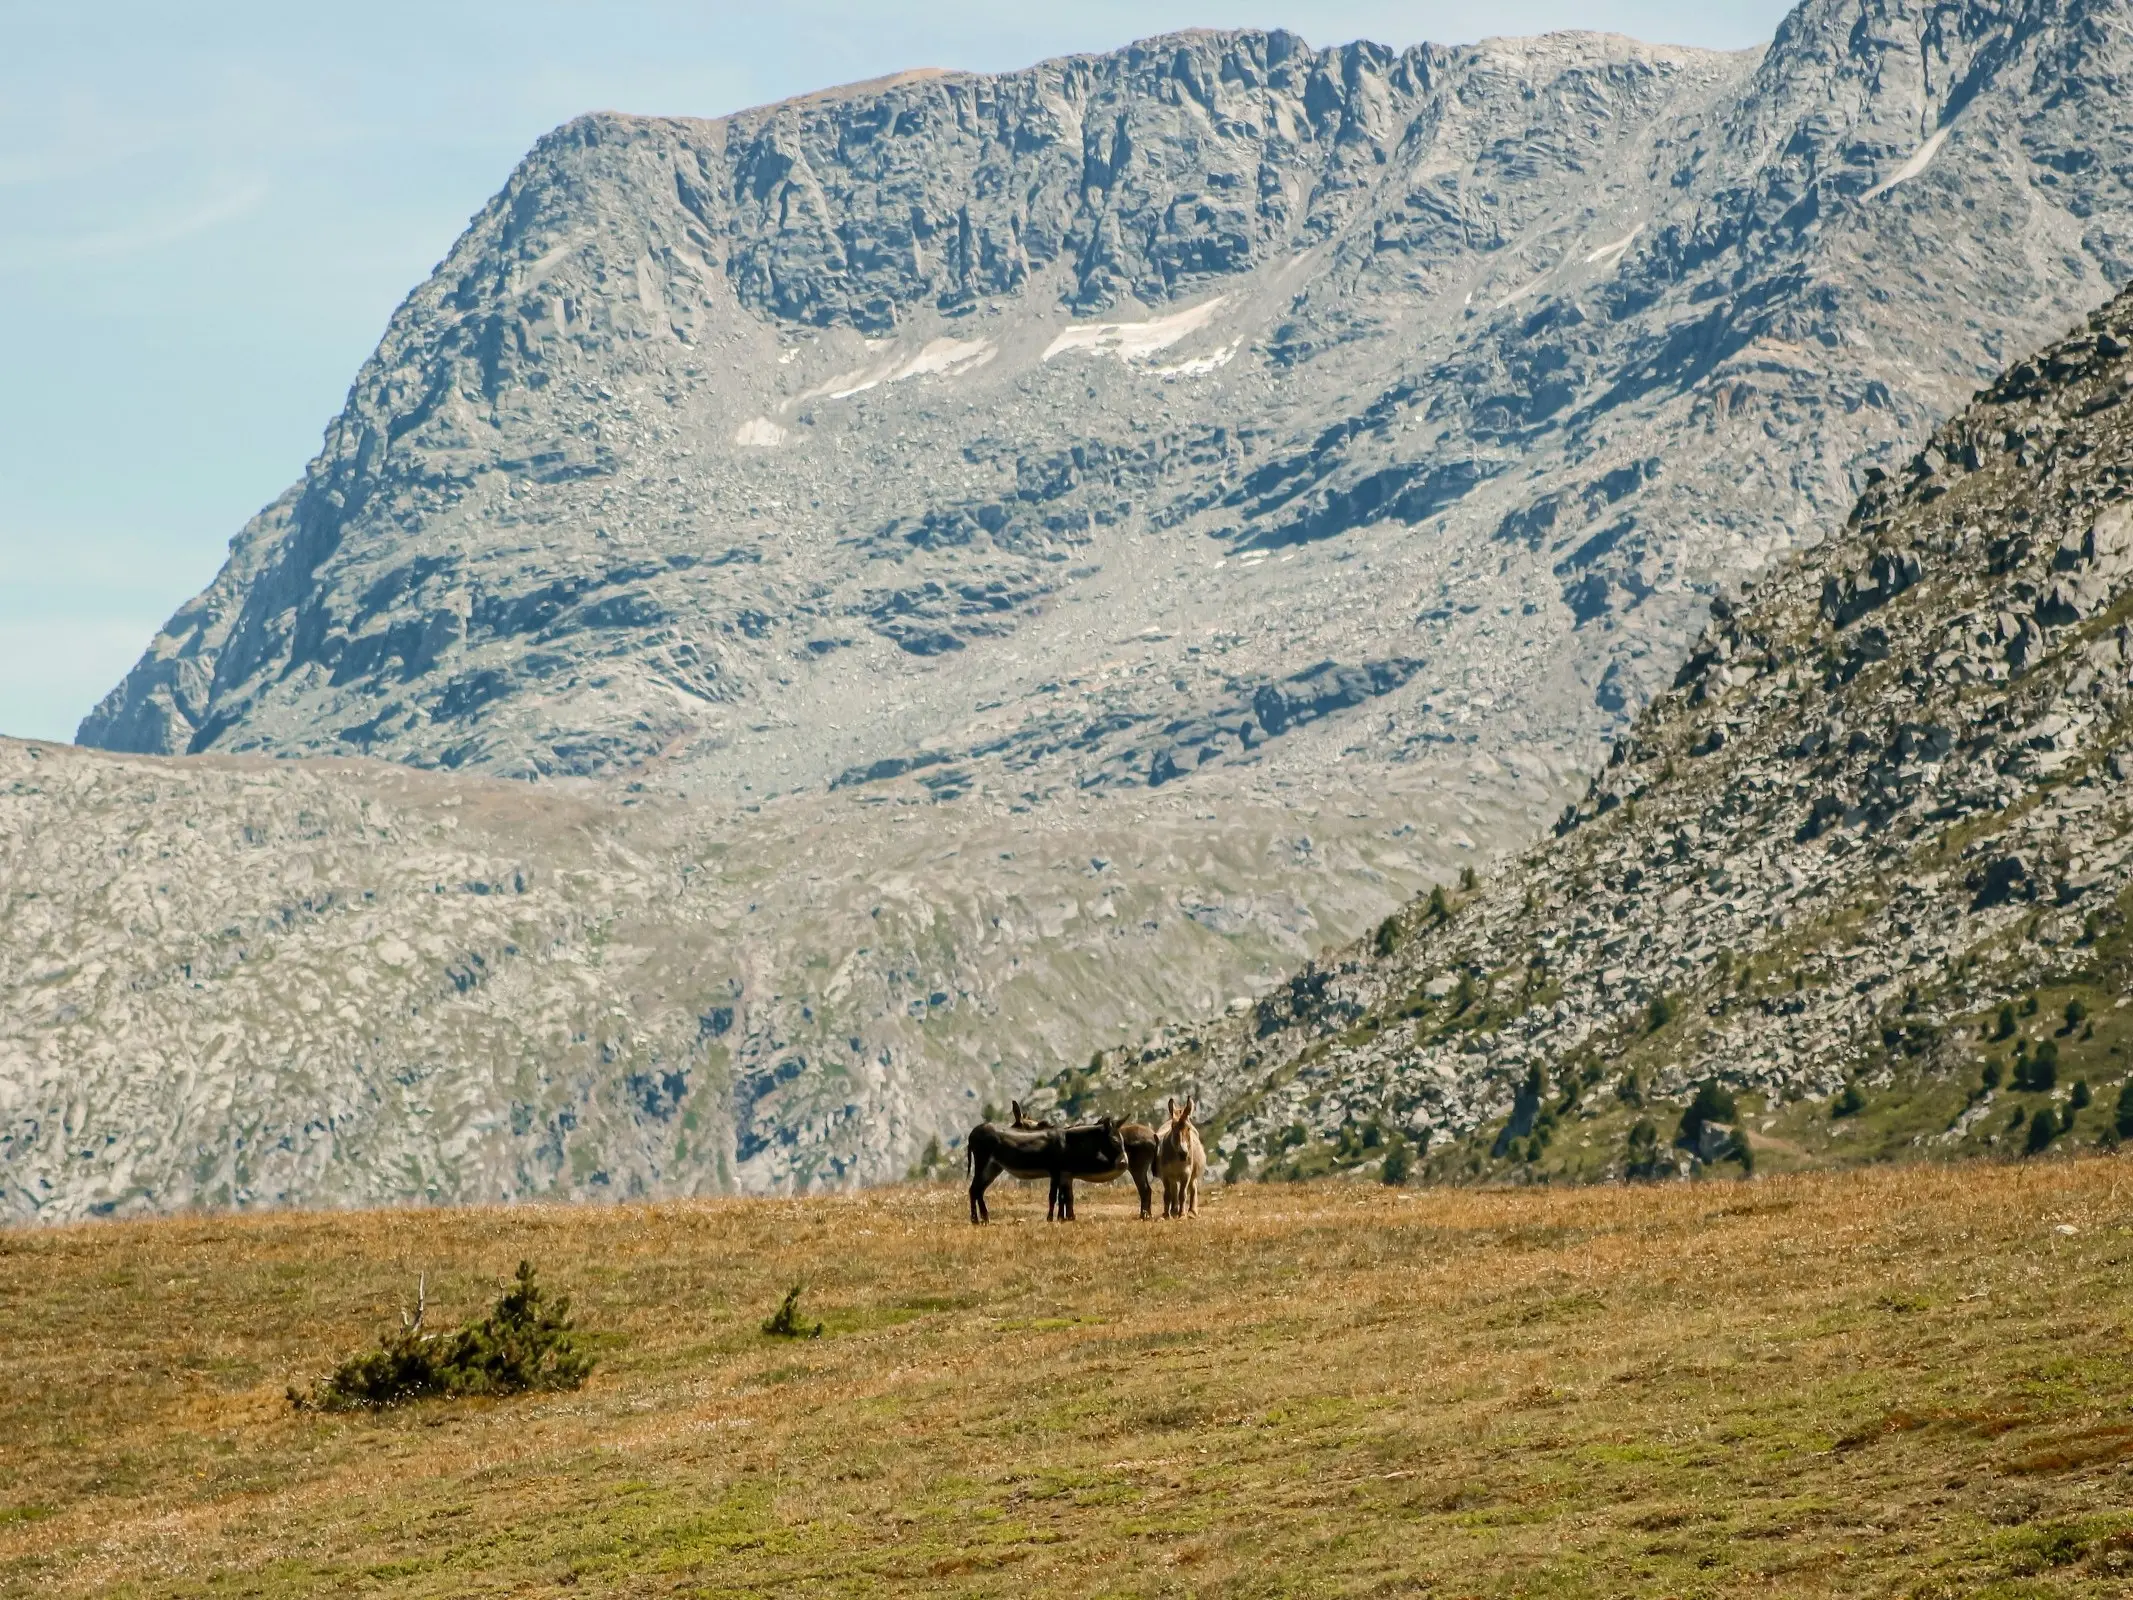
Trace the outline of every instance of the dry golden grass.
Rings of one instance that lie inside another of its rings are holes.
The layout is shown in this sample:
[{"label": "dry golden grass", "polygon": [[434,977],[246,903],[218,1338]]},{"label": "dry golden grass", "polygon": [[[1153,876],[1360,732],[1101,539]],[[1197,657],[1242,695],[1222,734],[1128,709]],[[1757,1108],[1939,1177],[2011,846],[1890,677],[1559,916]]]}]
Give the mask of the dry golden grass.
[{"label": "dry golden grass", "polygon": [[[1917,1168],[1640,1190],[1408,1191],[1333,1185],[1217,1189],[1195,1223],[1138,1223],[1116,1195],[1090,1201],[1078,1226],[1047,1229],[1033,1192],[1003,1194],[1007,1222],[970,1229],[959,1190],[917,1187],[793,1202],[191,1219],[0,1234],[0,1586],[10,1593],[791,1594],[2056,1594],[2122,1592],[2133,1572],[2133,1359],[2127,1329],[2133,1167],[2095,1160],[2025,1167]],[[603,1363],[583,1393],[343,1418],[293,1413],[282,1391],[372,1338],[426,1270],[433,1307],[450,1316],[481,1309],[522,1255],[576,1300]],[[771,1341],[758,1325],[795,1279],[830,1330],[820,1341]]]}]

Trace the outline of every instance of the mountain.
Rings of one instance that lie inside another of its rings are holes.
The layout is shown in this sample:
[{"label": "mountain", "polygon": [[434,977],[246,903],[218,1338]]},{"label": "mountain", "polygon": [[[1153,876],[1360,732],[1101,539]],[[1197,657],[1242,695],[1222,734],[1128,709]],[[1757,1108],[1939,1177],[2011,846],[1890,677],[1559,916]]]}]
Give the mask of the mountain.
[{"label": "mountain", "polygon": [[[1782,1161],[2042,1150],[2067,1133],[2115,1143],[2121,1091],[2132,1122],[2133,854],[2133,290],[1985,390],[1900,471],[1868,488],[1842,532],[1733,599],[1719,598],[1696,648],[1546,841],[1470,892],[1419,901],[1246,1012],[1107,1058],[1101,1071],[1068,1080],[1070,1095],[1145,1097],[1183,1079],[1228,1110],[1222,1152],[1237,1169],[1375,1165],[1395,1143],[1436,1147],[1428,1169],[1447,1177],[1514,1170],[1586,1177],[1739,1158],[1738,1145],[1701,1139],[1693,1092],[1706,1083],[1756,1126],[1747,1142]],[[1624,1129],[1662,1103],[1682,1114],[1683,1151],[1623,1140]]]},{"label": "mountain", "polygon": [[[1869,470],[1902,462],[1980,381],[2099,299],[2133,267],[2124,4],[1912,6],[1812,0],[1764,51],[1718,55],[1582,34],[1454,47],[1314,49],[1287,33],[1193,33],[999,76],[914,74],[708,122],[594,115],[545,138],[391,324],[304,478],[238,534],[228,563],[80,730],[95,753],[10,747],[18,835],[0,891],[39,912],[0,931],[5,1162],[17,1211],[158,1207],[181,1195],[345,1200],[803,1185],[889,1176],[980,1108],[1167,1017],[1249,1000],[1428,885],[1532,838],[1687,650],[1715,591],[1840,519]],[[571,890],[522,941],[470,911],[467,948],[425,945],[430,820],[459,786],[493,823],[486,852]],[[306,952],[319,1009],[256,1036],[247,992],[203,945],[231,927]],[[212,840],[186,920],[140,937],[156,858]],[[304,833],[318,783],[404,815],[327,848]],[[457,981],[472,952],[568,987],[571,1000],[538,1029],[506,985]],[[282,927],[310,894],[368,892],[405,920]],[[653,1064],[686,1077],[691,1105],[629,1089]],[[217,812],[239,790],[264,809],[254,847]],[[416,1098],[357,1089],[377,1073],[431,1085]],[[413,1008],[380,1031],[374,994]],[[113,1138],[73,1141],[77,1110]]]},{"label": "mountain", "polygon": [[707,122],[594,115],[547,137],[395,318],[304,478],[238,535],[228,564],[81,728],[81,743],[144,753],[374,754],[410,764],[518,775],[617,774],[723,797],[822,787],[924,758],[1023,794],[1144,785],[1253,757],[1318,713],[1372,702],[1339,757],[1403,769],[1454,745],[1574,752],[1640,699],[1722,575],[1753,567],[1847,506],[1868,463],[1898,459],[1970,389],[2133,271],[2121,5],[1875,6],[1815,0],[1763,52],[1720,55],[1581,34],[1453,48],[1313,50],[1288,33],[1188,34],[1000,76],[918,74]]}]

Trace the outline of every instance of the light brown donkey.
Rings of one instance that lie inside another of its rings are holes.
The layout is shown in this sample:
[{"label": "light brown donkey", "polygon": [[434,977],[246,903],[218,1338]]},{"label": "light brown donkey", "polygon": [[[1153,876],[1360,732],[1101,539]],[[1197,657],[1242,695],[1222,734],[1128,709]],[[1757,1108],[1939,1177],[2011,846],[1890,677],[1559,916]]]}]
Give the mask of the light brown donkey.
[{"label": "light brown donkey", "polygon": [[1157,1163],[1164,1187],[1164,1214],[1167,1219],[1197,1215],[1197,1188],[1206,1168],[1205,1152],[1197,1130],[1192,1123],[1194,1103],[1189,1099],[1181,1108],[1175,1100],[1168,1101],[1168,1119],[1158,1142]]}]

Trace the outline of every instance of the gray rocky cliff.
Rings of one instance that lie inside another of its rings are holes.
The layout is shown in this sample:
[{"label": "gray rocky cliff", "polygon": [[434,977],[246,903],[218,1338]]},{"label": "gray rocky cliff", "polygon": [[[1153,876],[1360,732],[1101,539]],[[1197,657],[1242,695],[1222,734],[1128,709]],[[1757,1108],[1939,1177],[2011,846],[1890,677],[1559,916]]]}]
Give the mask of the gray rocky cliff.
[{"label": "gray rocky cliff", "polygon": [[[1864,7],[1819,0],[1795,13],[1759,60],[1570,34],[1460,48],[1313,50],[1289,34],[1191,34],[997,77],[922,74],[707,122],[590,116],[546,138],[396,317],[303,482],[243,532],[227,569],[82,727],[82,742],[143,752],[348,752],[517,774],[639,773],[729,790],[803,784],[947,742],[981,703],[1019,735],[980,758],[1075,781],[1119,752],[1154,760],[1144,724],[1329,660],[1425,658],[1383,708],[1398,733],[1380,760],[1424,753],[1481,666],[1498,730],[1572,745],[1606,730],[1597,684],[1630,707],[1717,577],[1754,566],[1849,500],[1864,465],[1903,450],[1976,383],[2128,275],[2122,79],[2129,48],[2109,6]],[[1062,716],[1047,685],[1150,629],[1173,637],[1130,647],[1189,688]],[[1074,604],[1101,608],[1104,638],[1056,620]],[[902,712],[861,730],[838,726],[875,699]],[[1219,675],[1194,662],[1227,629]]]}]

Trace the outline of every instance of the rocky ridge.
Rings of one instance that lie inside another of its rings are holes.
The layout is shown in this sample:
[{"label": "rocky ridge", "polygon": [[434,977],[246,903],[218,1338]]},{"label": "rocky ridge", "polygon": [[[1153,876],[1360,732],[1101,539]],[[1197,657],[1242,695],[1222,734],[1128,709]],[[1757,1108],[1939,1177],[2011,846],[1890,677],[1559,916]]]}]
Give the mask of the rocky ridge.
[{"label": "rocky ridge", "polygon": [[1285,807],[1234,808],[1218,821],[1159,795],[1128,837],[1089,812],[977,822],[944,848],[919,803],[887,807],[860,843],[833,825],[794,838],[773,807],[739,825],[671,798],[432,773],[372,761],[166,760],[0,740],[0,1217],[51,1220],[207,1206],[438,1203],[806,1188],[888,1177],[1095,1034],[1121,1038],[1189,993],[1208,1006],[1245,963],[1272,978],[1339,924],[1362,924],[1395,879],[1443,869],[1451,858],[1408,830],[1351,845],[1312,841]]},{"label": "rocky ridge", "polygon": [[[1461,47],[1314,49],[1284,32],[1187,34],[999,76],[920,74],[706,122],[595,115],[546,138],[395,318],[304,478],[238,536],[228,565],[82,727],[82,743],[146,753],[348,753],[521,775],[627,774],[696,794],[761,799],[897,760],[951,758],[1030,797],[1211,767],[1210,789],[1257,755],[1222,709],[1320,664],[1415,663],[1373,689],[1380,720],[1341,751],[1399,772],[1464,744],[1576,759],[1660,681],[1717,579],[1753,567],[1847,506],[1868,464],[1900,458],[1970,388],[2133,273],[2123,89],[2133,52],[2108,3],[1920,6],[1809,0],[1765,51],[1723,56],[1576,33]],[[1127,660],[1133,681],[1088,693],[1092,667]],[[1302,780],[1325,770],[1303,752],[1281,762]]]},{"label": "rocky ridge", "polygon": [[[2116,1019],[2101,1043],[2095,1008],[2121,1005],[2133,970],[2126,934],[2133,874],[2133,294],[2121,294],[2078,331],[2014,366],[1898,472],[1868,488],[1842,532],[1732,600],[1721,596],[1692,654],[1547,840],[1485,883],[1415,902],[1364,939],[1237,1014],[1118,1053],[1064,1082],[1070,1096],[1142,1096],[1182,1079],[1224,1110],[1219,1155],[1240,1172],[1316,1142],[1374,1162],[1389,1137],[1448,1148],[1445,1175],[1486,1170],[1481,1158],[1539,1159],[1526,1139],[1541,1120],[1598,1115],[1600,1086],[1636,1073],[1647,1096],[1682,1103],[1706,1080],[1755,1097],[1766,1111],[1843,1096],[1839,1117],[1908,1079],[1971,1082],[1946,1127],[1911,1136],[1930,1151],[1990,1144],[1996,1086],[2018,1084],[2032,1046],[2065,1065],[2041,1082],[2063,1107],[2076,1071],[2126,1076]],[[2042,990],[2074,995],[2062,1028],[2029,1024]]]}]

